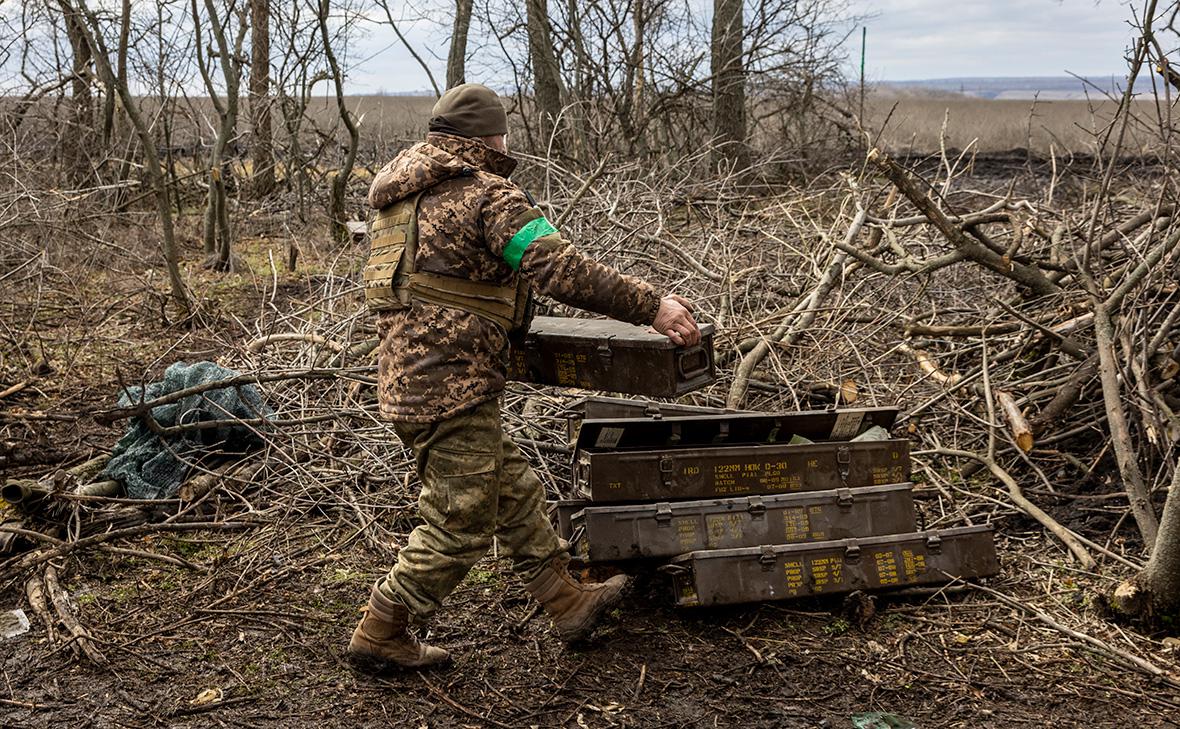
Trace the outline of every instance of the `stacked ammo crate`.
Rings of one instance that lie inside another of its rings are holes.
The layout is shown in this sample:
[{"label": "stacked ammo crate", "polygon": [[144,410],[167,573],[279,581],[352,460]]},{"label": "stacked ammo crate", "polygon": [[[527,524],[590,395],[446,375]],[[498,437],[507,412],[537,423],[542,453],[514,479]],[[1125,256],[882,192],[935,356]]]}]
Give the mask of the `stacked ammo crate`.
[{"label": "stacked ammo crate", "polygon": [[972,578],[996,574],[999,569],[991,529],[985,525],[919,532],[913,501],[908,440],[889,437],[898,411],[892,408],[856,408],[793,413],[756,413],[658,404],[637,400],[587,398],[574,406],[569,429],[574,448],[573,482],[583,499],[555,503],[550,510],[559,532],[572,543],[575,554],[586,562],[614,562],[637,559],[660,560],[671,575],[676,603],[685,607],[771,600],[872,589],[944,583],[955,577]]}]

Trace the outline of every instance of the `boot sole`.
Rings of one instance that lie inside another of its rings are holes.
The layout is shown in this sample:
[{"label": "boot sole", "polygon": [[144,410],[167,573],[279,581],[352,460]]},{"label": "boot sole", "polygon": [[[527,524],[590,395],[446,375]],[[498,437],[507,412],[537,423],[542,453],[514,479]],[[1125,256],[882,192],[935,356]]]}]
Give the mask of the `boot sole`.
[{"label": "boot sole", "polygon": [[353,668],[364,673],[375,674],[390,673],[428,668],[445,665],[452,660],[449,654],[441,660],[430,662],[404,664],[390,659],[380,657],[370,654],[346,650],[346,660]]}]

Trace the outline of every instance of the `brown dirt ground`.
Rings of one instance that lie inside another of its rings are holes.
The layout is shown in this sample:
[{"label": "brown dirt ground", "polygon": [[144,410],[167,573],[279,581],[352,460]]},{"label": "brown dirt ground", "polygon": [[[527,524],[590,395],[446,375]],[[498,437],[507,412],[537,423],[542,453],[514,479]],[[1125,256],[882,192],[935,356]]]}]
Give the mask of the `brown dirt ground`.
[{"label": "brown dirt ground", "polygon": [[[910,600],[881,598],[876,615],[861,628],[842,616],[841,601],[682,612],[671,609],[659,581],[643,575],[611,624],[590,647],[568,650],[551,637],[541,617],[518,626],[530,607],[502,566],[488,562],[478,567],[441,612],[429,637],[457,653],[450,668],[374,677],[357,673],[340,656],[360,600],[380,559],[356,549],[337,552],[211,610],[176,595],[192,577],[128,560],[105,564],[91,556],[67,586],[111,664],[99,669],[47,644],[43,626],[10,645],[2,664],[5,683],[4,727],[276,726],[657,726],[846,727],[856,711],[889,711],[925,727],[1030,726],[1168,726],[1175,722],[1176,697],[1054,638],[1022,631],[1010,609],[977,593]],[[215,705],[193,705],[205,689],[220,689],[223,699]],[[222,576],[223,590],[233,585],[233,575]]]},{"label": "brown dirt ground", "polygon": [[[70,646],[53,643],[35,615],[31,633],[0,643],[0,727],[392,726],[421,727],[729,727],[849,727],[854,713],[886,710],[923,727],[1152,727],[1178,724],[1180,690],[1132,671],[1106,651],[1092,650],[976,589],[916,597],[879,596],[871,617],[837,599],[697,611],[673,610],[660,575],[639,571],[634,588],[606,628],[587,647],[567,648],[554,639],[504,565],[489,559],[477,566],[434,621],[429,637],[457,655],[453,667],[373,677],[355,672],[341,656],[368,586],[387,564],[390,553],[358,538],[339,507],[315,495],[263,490],[247,498],[228,495],[216,505],[218,515],[257,509],[267,525],[240,535],[150,535],[125,545],[190,560],[202,568],[199,573],[148,560],[97,552],[77,553],[57,562],[63,584],[107,664],[98,666],[76,656]],[[62,452],[70,463],[111,444],[118,433],[84,419],[62,423],[21,417],[29,409],[83,413],[107,406],[119,376],[150,376],[174,359],[210,351],[246,336],[270,271],[261,264],[233,285],[191,270],[222,289],[193,330],[160,323],[158,282],[102,282],[106,296],[59,293],[34,298],[28,289],[3,312],[12,332],[35,322],[40,344],[4,337],[4,355],[12,371],[32,365],[40,347],[57,372],[4,404],[3,437],[6,454]],[[1124,575],[1116,564],[1097,576],[1077,572],[1059,547],[1025,519],[998,516],[1004,574],[989,585],[1119,649],[1144,653],[1176,675],[1175,648],[1107,623],[1093,597]],[[409,502],[402,481],[368,484],[357,482],[365,501],[404,509]],[[310,274],[282,279],[274,309],[297,305],[310,295]],[[0,580],[0,610],[23,606],[25,573]],[[10,468],[3,476],[38,475],[55,466],[51,462]],[[205,705],[195,700],[204,690],[217,690],[222,699]],[[404,520],[389,519],[393,538],[404,536]]]}]

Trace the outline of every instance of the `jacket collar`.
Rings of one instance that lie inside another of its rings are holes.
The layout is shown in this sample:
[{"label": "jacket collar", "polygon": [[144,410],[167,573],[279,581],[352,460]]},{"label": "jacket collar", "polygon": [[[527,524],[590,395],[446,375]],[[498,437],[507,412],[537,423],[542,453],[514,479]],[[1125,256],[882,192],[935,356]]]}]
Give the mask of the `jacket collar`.
[{"label": "jacket collar", "polygon": [[425,139],[427,143],[460,158],[477,169],[507,178],[517,166],[518,160],[494,149],[477,139],[463,137],[436,132],[430,132]]}]

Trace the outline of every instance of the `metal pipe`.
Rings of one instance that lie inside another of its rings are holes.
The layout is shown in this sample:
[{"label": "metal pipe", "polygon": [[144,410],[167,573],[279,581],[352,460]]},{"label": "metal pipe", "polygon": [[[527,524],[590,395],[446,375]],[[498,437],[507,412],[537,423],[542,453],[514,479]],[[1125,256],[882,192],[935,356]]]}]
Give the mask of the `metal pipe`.
[{"label": "metal pipe", "polygon": [[0,496],[5,502],[16,505],[32,503],[43,498],[49,493],[48,489],[34,482],[27,481],[7,481],[0,491]]}]

